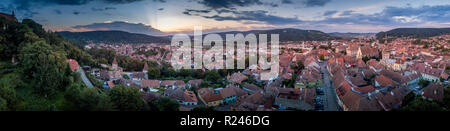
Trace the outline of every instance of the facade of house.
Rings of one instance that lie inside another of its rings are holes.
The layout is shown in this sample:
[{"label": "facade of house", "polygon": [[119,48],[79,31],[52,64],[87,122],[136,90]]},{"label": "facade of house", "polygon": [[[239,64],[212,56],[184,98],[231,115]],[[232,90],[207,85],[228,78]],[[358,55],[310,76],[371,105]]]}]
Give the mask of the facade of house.
[{"label": "facade of house", "polygon": [[212,88],[202,88],[197,91],[198,93],[198,97],[206,106],[211,107],[218,106],[222,104],[223,100],[222,95],[218,92],[220,91],[215,90]]},{"label": "facade of house", "polygon": [[141,83],[141,88],[148,88],[149,90],[149,91],[153,92],[157,92],[160,87],[160,85],[161,81],[159,80],[142,80]]},{"label": "facade of house", "polygon": [[365,47],[359,47],[356,57],[356,58],[361,59],[364,57],[368,57],[370,58],[375,57],[379,57],[379,54],[378,49],[369,47],[367,46],[363,46]]},{"label": "facade of house", "polygon": [[380,64],[395,71],[402,71],[407,69],[407,63],[405,62],[399,61],[401,60],[387,59],[382,59],[380,62]]},{"label": "facade of house", "polygon": [[231,88],[222,88],[224,89],[220,89],[219,92],[222,97],[222,101],[224,101],[221,103],[227,105],[235,103],[237,98],[236,92]]}]

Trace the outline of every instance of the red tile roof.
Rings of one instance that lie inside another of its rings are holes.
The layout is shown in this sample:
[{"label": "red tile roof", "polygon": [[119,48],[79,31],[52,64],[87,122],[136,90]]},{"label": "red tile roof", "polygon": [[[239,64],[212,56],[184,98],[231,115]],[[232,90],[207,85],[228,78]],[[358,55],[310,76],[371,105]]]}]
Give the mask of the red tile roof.
[{"label": "red tile roof", "polygon": [[241,73],[233,73],[230,79],[232,82],[236,83],[240,83],[245,80],[249,78],[248,77]]},{"label": "red tile roof", "polygon": [[375,81],[379,83],[382,87],[391,86],[393,85],[393,81],[387,77],[383,75],[381,75],[377,77],[376,76]]},{"label": "red tile roof", "polygon": [[160,80],[142,80],[141,83],[141,87],[148,87],[159,88],[160,86]]},{"label": "red tile roof", "polygon": [[375,86],[369,85],[367,86],[356,88],[357,91],[361,92],[361,94],[367,94],[367,93],[375,91],[374,87]]},{"label": "red tile roof", "polygon": [[219,91],[219,92],[223,99],[229,97],[236,95],[236,92],[231,88],[224,88],[220,90]]},{"label": "red tile roof", "polygon": [[197,91],[199,96],[206,102],[211,102],[215,101],[222,100],[222,97],[220,93],[215,93],[215,90],[212,88],[202,88]]},{"label": "red tile roof", "polygon": [[68,59],[67,61],[70,67],[70,68],[73,72],[79,69],[79,65],[77,61],[73,59]]},{"label": "red tile roof", "polygon": [[423,90],[422,95],[427,98],[430,98],[437,101],[442,101],[443,97],[444,97],[444,93],[443,86],[439,84],[433,84],[431,85],[427,88]]}]

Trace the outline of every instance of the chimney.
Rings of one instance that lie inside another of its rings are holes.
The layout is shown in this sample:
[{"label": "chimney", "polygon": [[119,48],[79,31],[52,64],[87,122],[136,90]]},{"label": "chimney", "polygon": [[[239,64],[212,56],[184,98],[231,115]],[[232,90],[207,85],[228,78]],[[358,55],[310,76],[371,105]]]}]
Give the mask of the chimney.
[{"label": "chimney", "polygon": [[12,10],[12,14],[11,14],[14,18],[15,15],[14,10]]}]

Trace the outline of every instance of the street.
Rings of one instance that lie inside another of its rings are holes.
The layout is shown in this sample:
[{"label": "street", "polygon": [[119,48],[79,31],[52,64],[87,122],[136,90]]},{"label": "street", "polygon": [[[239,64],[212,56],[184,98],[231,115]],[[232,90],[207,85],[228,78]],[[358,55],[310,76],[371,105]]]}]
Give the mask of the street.
[{"label": "street", "polygon": [[95,87],[93,85],[87,77],[83,69],[79,66],[79,68],[78,72],[80,72],[80,77],[81,77],[83,82],[84,82],[87,87]]},{"label": "street", "polygon": [[326,62],[322,62],[320,65],[321,71],[322,74],[323,72],[322,86],[323,92],[324,90],[324,95],[317,95],[322,99],[324,106],[324,111],[340,111],[340,108],[338,102],[337,103],[336,93],[334,89],[331,84],[332,80],[326,67]]}]

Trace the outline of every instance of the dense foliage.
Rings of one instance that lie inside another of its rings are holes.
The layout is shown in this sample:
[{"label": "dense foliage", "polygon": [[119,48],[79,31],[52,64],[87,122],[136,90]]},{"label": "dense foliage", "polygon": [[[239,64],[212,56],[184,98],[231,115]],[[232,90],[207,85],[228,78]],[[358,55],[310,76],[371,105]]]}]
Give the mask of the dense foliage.
[{"label": "dense foliage", "polygon": [[[63,38],[54,33],[45,31],[42,26],[30,19],[25,19],[20,23],[6,20],[0,16],[0,111],[8,110],[15,111],[57,111],[72,110],[95,111],[124,111],[149,110],[148,102],[144,101],[140,92],[135,88],[129,88],[118,86],[109,90],[104,90],[86,87],[81,81],[79,72],[72,72],[66,59],[74,59],[78,61],[80,65],[90,65],[95,66],[101,63],[111,63],[114,57],[114,52],[107,50],[95,50],[92,56]],[[124,64],[129,70],[142,70],[143,62],[121,56],[117,56],[119,63]],[[163,109],[167,108],[174,109],[173,105],[158,105]],[[149,65],[157,65],[150,62]],[[100,83],[94,82],[97,86]],[[134,63],[129,65],[126,63]]]},{"label": "dense foliage", "polygon": [[383,38],[387,35],[389,37],[406,37],[423,38],[436,36],[450,33],[450,28],[398,28],[385,32],[381,32],[376,35],[377,39],[381,40]]}]

